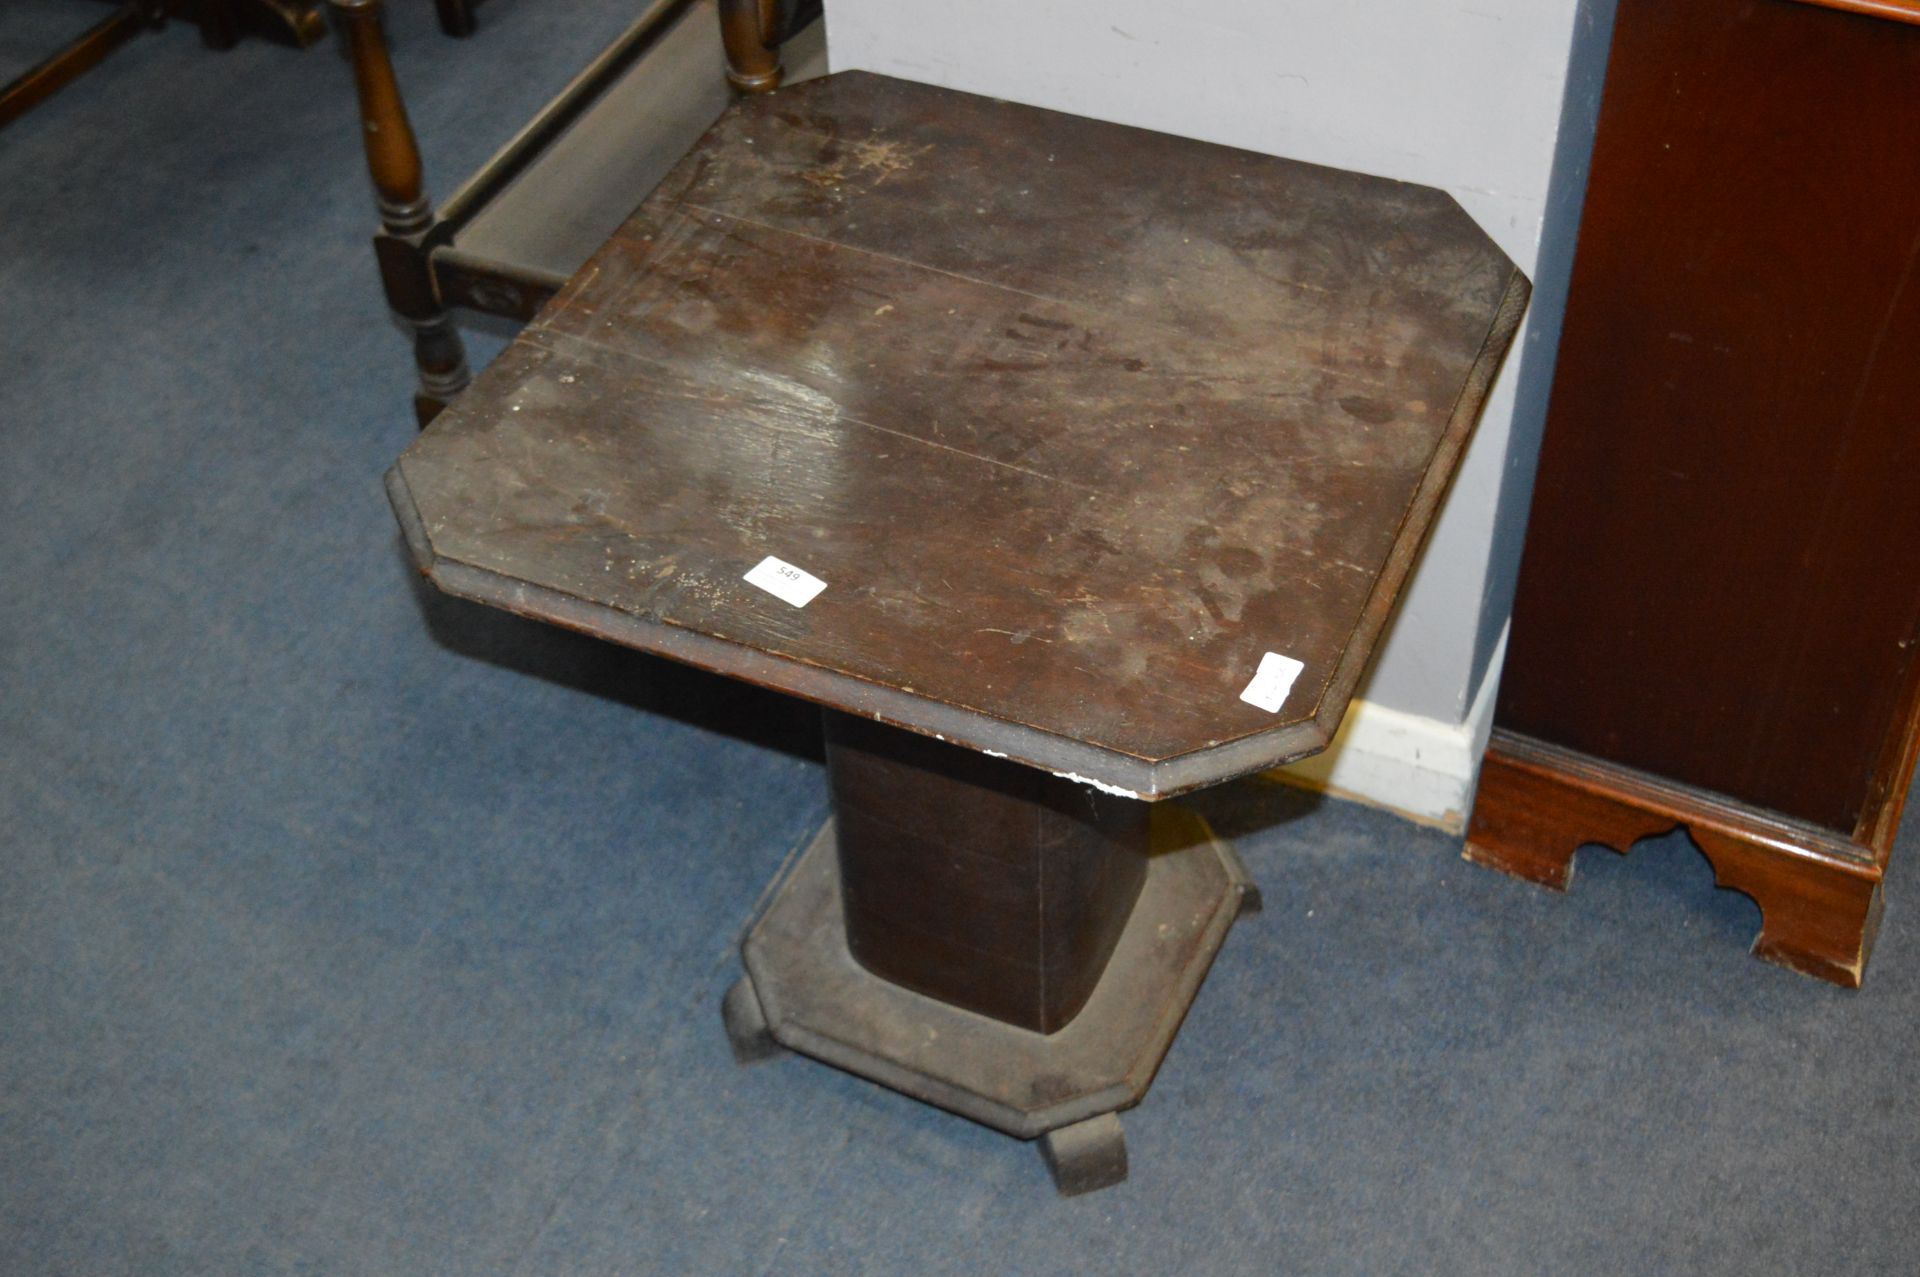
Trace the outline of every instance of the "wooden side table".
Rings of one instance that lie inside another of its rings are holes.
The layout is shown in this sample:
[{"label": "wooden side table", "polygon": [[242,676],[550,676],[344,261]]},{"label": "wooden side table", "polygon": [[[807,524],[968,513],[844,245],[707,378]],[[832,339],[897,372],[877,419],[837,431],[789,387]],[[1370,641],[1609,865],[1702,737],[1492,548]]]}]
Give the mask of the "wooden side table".
[{"label": "wooden side table", "polygon": [[825,706],[833,816],[752,931],[725,1019],[743,1059],[787,1046],[1024,1138],[1041,1137],[1062,1191],[1086,1191],[1125,1176],[1118,1112],[1139,1101],[1251,886],[1230,849],[1196,816],[1157,800],[1316,752],[1331,738],[1439,502],[1526,303],[1527,281],[1443,193],[852,72],[738,103],[489,370],[408,451],[388,478],[394,507],[422,570],[444,590],[813,700]]}]

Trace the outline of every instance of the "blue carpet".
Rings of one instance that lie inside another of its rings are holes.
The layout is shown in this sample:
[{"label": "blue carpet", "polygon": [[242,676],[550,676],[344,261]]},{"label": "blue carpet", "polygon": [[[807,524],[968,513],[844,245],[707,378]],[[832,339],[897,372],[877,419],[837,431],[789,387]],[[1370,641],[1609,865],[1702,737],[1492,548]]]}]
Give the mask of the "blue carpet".
[{"label": "blue carpet", "polygon": [[[1901,898],[1913,845],[1896,854],[1892,903],[1866,991],[1850,995],[1747,958],[1758,915],[1675,836],[1621,858],[1591,850],[1565,899],[1462,864],[1456,840],[1359,808],[1248,783],[1204,800],[1265,887],[1269,911],[1237,928],[1145,1105],[1128,1118],[1133,1180],[1092,1198],[1057,1200],[1032,1149],[805,1060],[735,1069],[717,1021],[740,930],[771,876],[825,814],[812,714],[793,703],[425,593],[403,560],[379,476],[410,439],[410,361],[383,313],[366,237],[372,223],[345,68],[328,47],[302,54],[256,42],[216,55],[174,23],[0,134],[0,830],[0,1274],[376,1274],[1913,1272],[1920,1099],[1905,1062],[1920,1049],[1920,958]],[[474,41],[447,41],[413,0],[391,15],[401,72],[439,191],[477,164],[629,17],[630,4],[491,0]]]}]

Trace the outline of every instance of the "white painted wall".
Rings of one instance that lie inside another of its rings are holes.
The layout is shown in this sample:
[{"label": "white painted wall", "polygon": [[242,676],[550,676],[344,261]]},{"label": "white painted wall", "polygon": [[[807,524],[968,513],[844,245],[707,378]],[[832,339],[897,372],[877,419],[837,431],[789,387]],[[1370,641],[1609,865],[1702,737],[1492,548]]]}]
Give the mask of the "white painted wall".
[{"label": "white painted wall", "polygon": [[[1504,484],[1509,514],[1528,486],[1548,377],[1522,375],[1528,359],[1551,365],[1552,347],[1532,336],[1542,329],[1556,336],[1565,283],[1536,274],[1558,150],[1562,180],[1572,170],[1583,180],[1592,119],[1575,109],[1563,146],[1563,106],[1571,58],[1603,61],[1608,0],[969,0],[827,0],[829,59],[834,70],[860,68],[1259,151],[1437,186],[1448,190],[1536,283],[1535,309],[1493,391],[1482,422],[1361,697],[1343,749],[1397,751],[1408,730],[1465,741],[1441,753],[1458,775],[1444,813],[1407,806],[1422,817],[1456,823],[1471,781],[1490,696],[1478,696],[1505,626],[1520,530],[1511,517],[1497,522]],[[1369,794],[1360,795],[1402,807],[1390,793]]]}]

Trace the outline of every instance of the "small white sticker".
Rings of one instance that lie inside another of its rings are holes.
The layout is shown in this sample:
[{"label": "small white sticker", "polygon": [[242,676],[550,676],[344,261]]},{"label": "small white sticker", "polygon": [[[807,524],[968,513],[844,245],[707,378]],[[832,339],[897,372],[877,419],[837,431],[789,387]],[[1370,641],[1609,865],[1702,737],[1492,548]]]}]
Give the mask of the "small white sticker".
[{"label": "small white sticker", "polygon": [[1270,713],[1278,712],[1284,703],[1297,677],[1304,667],[1301,661],[1269,651],[1263,657],[1255,675],[1241,694],[1240,699]]},{"label": "small white sticker", "polygon": [[770,593],[797,608],[804,607],[826,588],[826,582],[773,556],[768,556],[745,575],[744,580]]}]

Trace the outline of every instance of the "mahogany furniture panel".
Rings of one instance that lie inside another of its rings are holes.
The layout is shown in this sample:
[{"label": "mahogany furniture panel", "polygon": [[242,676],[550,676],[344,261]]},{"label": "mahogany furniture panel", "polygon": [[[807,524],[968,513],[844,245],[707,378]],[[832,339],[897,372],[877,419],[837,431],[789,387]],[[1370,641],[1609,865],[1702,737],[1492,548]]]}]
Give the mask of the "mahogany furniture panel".
[{"label": "mahogany furniture panel", "polygon": [[[393,505],[421,570],[444,590],[823,703],[834,817],[782,883],[742,951],[748,975],[724,1003],[736,1053],[750,1060],[782,1044],[1024,1138],[1040,1138],[1062,1192],[1088,1191],[1126,1173],[1118,1111],[1141,1100],[1230,925],[1256,898],[1230,847],[1162,798],[1317,751],[1332,736],[1435,511],[1525,306],[1527,282],[1449,197],[1439,192],[865,74],[845,73],[737,102],[494,364],[426,430],[388,476]],[[749,580],[770,556],[826,584],[807,597],[777,595]],[[1295,679],[1262,706],[1241,698],[1259,669],[1280,656],[1299,662]]]},{"label": "mahogany furniture panel", "polygon": [[[1843,983],[1857,984],[1868,957],[1880,878],[1913,766],[1920,608],[1920,437],[1913,405],[1920,400],[1920,26],[1920,6],[1751,0],[1621,0],[1492,745],[1469,839],[1468,856],[1540,879],[1565,882],[1576,846],[1688,825],[1723,877],[1740,876],[1767,917],[1759,953]],[[1609,810],[1650,813],[1619,828],[1587,800],[1604,793]],[[1763,881],[1729,869],[1734,858],[1773,865]]]}]

